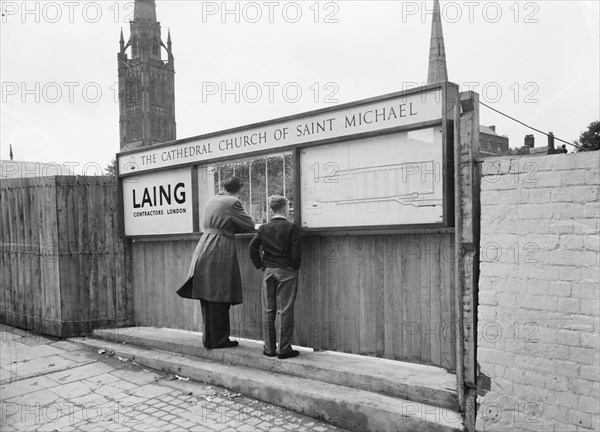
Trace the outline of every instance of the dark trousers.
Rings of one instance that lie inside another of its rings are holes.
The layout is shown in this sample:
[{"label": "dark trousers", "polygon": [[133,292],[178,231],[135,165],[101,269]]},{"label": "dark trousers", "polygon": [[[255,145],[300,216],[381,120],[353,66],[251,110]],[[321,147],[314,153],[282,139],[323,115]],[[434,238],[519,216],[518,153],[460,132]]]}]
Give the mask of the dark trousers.
[{"label": "dark trousers", "polygon": [[203,324],[203,343],[205,348],[213,348],[218,347],[229,341],[230,331],[229,311],[231,303],[213,302],[201,299],[201,309]]},{"label": "dark trousers", "polygon": [[276,351],[276,336],[275,319],[277,314],[279,316],[278,341],[278,354],[284,354],[290,352],[292,349],[291,343],[293,338],[294,324],[294,306],[297,293],[298,279],[298,272],[287,268],[266,268],[264,275],[263,298],[262,300],[263,332],[265,344],[264,349],[265,353],[274,354]]}]

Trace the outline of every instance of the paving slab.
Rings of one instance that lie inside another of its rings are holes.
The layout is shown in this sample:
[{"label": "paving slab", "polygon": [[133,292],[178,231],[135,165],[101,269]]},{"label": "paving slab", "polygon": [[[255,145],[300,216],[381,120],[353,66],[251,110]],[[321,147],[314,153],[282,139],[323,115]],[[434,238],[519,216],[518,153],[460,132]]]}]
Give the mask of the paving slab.
[{"label": "paving slab", "polygon": [[4,350],[3,348],[4,355],[0,355],[0,359],[4,361],[19,362],[28,362],[36,359],[54,355],[58,355],[64,352],[62,349],[47,345],[32,346],[16,341],[12,341],[10,344],[10,349]]},{"label": "paving slab", "polygon": [[119,379],[123,380],[139,385],[144,385],[152,382],[156,380],[157,375],[153,373],[146,373],[139,371],[132,373],[130,371],[122,370],[114,371],[110,374]]},{"label": "paving slab", "polygon": [[68,370],[47,374],[46,377],[58,384],[63,384],[84,379],[88,379],[111,372],[115,369],[105,364],[90,363],[82,365],[78,364]]},{"label": "paving slab", "polygon": [[65,340],[58,340],[60,341],[53,342],[49,344],[49,346],[60,349],[64,351],[76,351],[81,349],[80,346],[69,341]]},{"label": "paving slab", "polygon": [[76,366],[80,363],[63,357],[59,355],[50,355],[43,357],[35,358],[31,360],[23,360],[18,362],[14,365],[18,378],[34,376],[59,371]]},{"label": "paving slab", "polygon": [[[84,349],[72,349],[70,350],[66,350],[58,356],[80,363],[86,363],[90,361],[94,361],[97,360],[96,355],[88,350]],[[75,345],[77,344],[69,343]]]},{"label": "paving slab", "polygon": [[66,399],[71,400],[91,393],[95,390],[96,386],[83,380],[78,380],[80,381],[76,381],[56,386],[49,390]]},{"label": "paving slab", "polygon": [[0,382],[4,382],[4,381],[8,382],[12,381],[16,378],[17,374],[12,371],[11,370],[10,365],[8,369],[2,368],[0,368]]},{"label": "paving slab", "polygon": [[44,389],[48,389],[56,386],[57,383],[45,376],[36,377],[20,380],[15,380],[1,384],[0,385],[0,400],[7,400],[19,396],[35,392]]}]

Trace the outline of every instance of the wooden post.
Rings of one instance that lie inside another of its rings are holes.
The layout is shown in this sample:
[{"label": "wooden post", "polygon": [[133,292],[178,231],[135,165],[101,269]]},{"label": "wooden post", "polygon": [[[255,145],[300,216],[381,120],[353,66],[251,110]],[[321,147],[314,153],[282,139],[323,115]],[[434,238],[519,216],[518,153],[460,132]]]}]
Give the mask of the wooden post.
[{"label": "wooden post", "polygon": [[464,373],[463,356],[464,348],[462,343],[463,337],[463,332],[462,283],[463,278],[462,265],[462,206],[461,208],[462,197],[460,161],[460,145],[461,107],[459,102],[457,101],[454,108],[454,184],[455,238],[454,242],[455,250],[455,297],[456,319],[458,324],[456,330],[456,368],[457,390],[459,405],[464,410],[464,394],[463,377]]},{"label": "wooden post", "polygon": [[457,258],[456,262],[457,290],[459,324],[457,344],[457,371],[461,370],[462,379],[458,382],[462,408],[465,414],[465,425],[468,431],[475,431],[476,399],[476,301],[478,288],[479,228],[480,209],[479,196],[480,191],[478,168],[475,161],[479,156],[479,95],[474,92],[464,92],[459,94],[462,111],[457,133],[458,139],[455,143],[455,160],[456,232],[456,240]]},{"label": "wooden post", "polygon": [[265,206],[265,216],[264,221],[265,223],[269,221],[269,205],[268,178],[268,156],[266,156],[265,159],[265,199],[266,197]]},{"label": "wooden post", "polygon": [[[252,170],[253,160],[250,160],[249,163],[249,211],[252,212]],[[252,217],[254,217],[254,214],[251,214]]]},{"label": "wooden post", "polygon": [[283,166],[283,192],[282,194],[285,198],[286,194],[285,192],[286,182],[286,169],[285,156],[285,152],[282,156]]},{"label": "wooden post", "polygon": [[[198,197],[199,193],[199,171],[201,171],[200,175],[204,178],[206,178],[206,174],[202,173],[202,171],[206,172],[207,166],[193,166],[192,169],[192,196]],[[192,209],[193,232],[200,232],[199,210],[198,206],[196,204]]]}]

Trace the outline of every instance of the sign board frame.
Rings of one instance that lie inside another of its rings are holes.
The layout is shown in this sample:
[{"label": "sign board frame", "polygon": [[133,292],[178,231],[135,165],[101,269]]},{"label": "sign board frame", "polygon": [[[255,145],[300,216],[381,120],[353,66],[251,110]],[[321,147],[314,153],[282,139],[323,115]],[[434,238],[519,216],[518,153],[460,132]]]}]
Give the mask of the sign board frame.
[{"label": "sign board frame", "polygon": [[[156,237],[156,235],[129,235],[124,229],[123,182],[141,175],[187,167],[191,170],[193,179],[197,178],[197,166],[249,156],[257,156],[290,150],[294,151],[297,204],[301,201],[299,160],[301,148],[324,145],[407,131],[442,126],[443,220],[439,223],[401,225],[347,226],[320,228],[302,228],[306,232],[342,232],[351,233],[366,230],[370,233],[424,229],[440,230],[454,225],[453,119],[454,105],[459,96],[458,85],[448,82],[412,89],[249,125],[118,153],[116,158],[118,171],[122,234],[127,238]],[[376,107],[395,106],[394,116],[389,115],[393,109],[388,110],[387,121],[375,122]],[[193,232],[185,234],[160,234],[158,237],[197,235],[200,231],[197,214],[193,222]],[[192,207],[197,209],[197,190],[192,190]],[[295,222],[300,225],[301,213],[295,212]],[[306,132],[308,136],[292,137],[292,133]],[[410,118],[414,110],[416,121]],[[422,117],[418,111],[426,112]],[[285,127],[289,131],[285,137]],[[278,133],[280,138],[274,143]],[[363,120],[361,127],[356,126]]]}]

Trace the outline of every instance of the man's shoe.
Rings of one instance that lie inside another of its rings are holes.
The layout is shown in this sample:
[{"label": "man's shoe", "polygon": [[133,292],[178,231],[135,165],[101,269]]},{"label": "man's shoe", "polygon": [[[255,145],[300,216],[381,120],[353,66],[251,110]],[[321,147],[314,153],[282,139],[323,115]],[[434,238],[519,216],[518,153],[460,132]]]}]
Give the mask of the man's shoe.
[{"label": "man's shoe", "polygon": [[274,357],[278,355],[275,353],[268,353],[265,351],[263,351],[263,355],[264,355],[268,357]]},{"label": "man's shoe", "polygon": [[299,356],[299,351],[295,350],[294,350],[289,351],[289,352],[281,354],[278,355],[278,359],[286,359],[295,357]]},{"label": "man's shoe", "polygon": [[235,347],[239,345],[239,342],[237,341],[232,341],[230,340],[218,346],[213,346],[212,349],[216,349],[227,348]]}]

